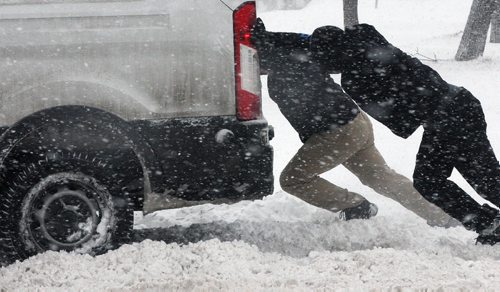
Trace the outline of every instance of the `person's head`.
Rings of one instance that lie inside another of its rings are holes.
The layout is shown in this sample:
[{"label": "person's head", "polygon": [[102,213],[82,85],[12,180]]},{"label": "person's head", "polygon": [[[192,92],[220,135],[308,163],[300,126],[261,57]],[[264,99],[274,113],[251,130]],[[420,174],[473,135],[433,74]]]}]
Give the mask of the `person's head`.
[{"label": "person's head", "polygon": [[312,55],[322,67],[325,70],[331,73],[337,73],[341,71],[344,65],[343,55],[344,31],[338,27],[332,26],[324,26],[316,29],[311,36],[310,43]]}]

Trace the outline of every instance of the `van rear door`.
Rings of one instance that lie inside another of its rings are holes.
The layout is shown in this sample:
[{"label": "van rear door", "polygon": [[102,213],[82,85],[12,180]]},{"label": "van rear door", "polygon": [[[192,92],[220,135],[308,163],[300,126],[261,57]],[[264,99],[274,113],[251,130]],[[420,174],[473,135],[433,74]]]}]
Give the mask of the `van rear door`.
[{"label": "van rear door", "polygon": [[[240,53],[235,56],[234,11],[245,1],[190,0],[0,0],[0,79],[2,83],[0,94],[0,126],[10,124],[36,111],[60,105],[87,105],[107,110],[127,119],[153,119],[158,118],[237,115],[237,107],[250,107],[255,114],[260,106],[260,85],[256,69],[255,52],[248,43],[242,42],[237,47]],[[236,77],[241,76],[242,97],[248,93],[254,94],[239,106],[236,102]],[[243,26],[246,32],[252,16],[247,9],[243,17],[246,22]],[[239,58],[239,72],[235,72],[235,58]]]}]

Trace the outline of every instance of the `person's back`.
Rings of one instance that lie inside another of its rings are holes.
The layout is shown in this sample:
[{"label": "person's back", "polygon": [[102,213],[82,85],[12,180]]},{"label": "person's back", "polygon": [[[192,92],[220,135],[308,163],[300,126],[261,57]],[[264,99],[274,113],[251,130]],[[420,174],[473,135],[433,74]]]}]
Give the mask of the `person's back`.
[{"label": "person's back", "polygon": [[343,42],[346,58],[342,72],[342,87],[358,104],[374,118],[388,127],[397,135],[405,138],[409,136],[431,116],[441,97],[448,92],[449,86],[434,70],[423,64],[417,59],[411,57],[392,45],[371,25],[361,24],[345,30]]},{"label": "person's back", "polygon": [[321,71],[320,66],[311,59],[307,50],[297,49],[287,56],[282,56],[283,59],[279,66],[274,66],[273,70],[269,70],[268,75],[268,82],[269,94],[272,100],[277,103],[280,110],[295,130],[299,133],[300,139],[304,142],[314,134],[324,131],[331,130],[339,126],[345,125],[356,117],[359,113],[359,109],[355,103],[345,94],[340,86],[334,82],[328,74]]},{"label": "person's back", "polygon": [[453,217],[461,221],[464,226],[479,233],[478,241],[485,243],[495,243],[500,241],[500,218],[498,210],[486,204],[482,206],[457,185],[449,179],[455,167],[478,193],[493,204],[500,208],[500,167],[486,134],[486,123],[480,102],[465,88],[451,85],[444,81],[435,70],[423,64],[417,59],[409,56],[389,43],[373,26],[362,24],[348,28],[343,33],[338,27],[320,27],[312,34],[311,45],[314,55],[326,70],[341,71],[343,88],[367,113],[385,125],[396,134],[405,138],[411,135],[419,126],[423,126],[424,132],[417,158],[413,179],[415,187],[426,199],[437,205]]}]

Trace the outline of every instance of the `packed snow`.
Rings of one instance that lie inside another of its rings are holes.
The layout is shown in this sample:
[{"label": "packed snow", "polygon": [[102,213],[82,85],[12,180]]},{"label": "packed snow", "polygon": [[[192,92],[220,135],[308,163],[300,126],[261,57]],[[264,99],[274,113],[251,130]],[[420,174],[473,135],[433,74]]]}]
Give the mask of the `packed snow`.
[{"label": "packed snow", "polygon": [[[340,221],[335,214],[309,205],[281,191],[277,181],[275,194],[258,201],[246,201],[231,205],[207,205],[157,212],[148,215],[136,214],[135,228],[150,238],[95,257],[61,252],[48,252],[0,269],[0,290],[112,290],[116,291],[157,290],[213,290],[240,291],[271,290],[281,291],[338,290],[399,290],[403,289],[454,290],[500,290],[500,246],[475,245],[475,234],[460,227],[447,229],[430,227],[422,220],[392,201],[363,186],[352,174],[340,167],[324,174],[325,178],[364,195],[379,206],[379,215],[369,220]],[[361,21],[373,24],[393,43],[409,53],[417,56],[434,68],[450,83],[466,87],[481,100],[488,124],[488,135],[498,157],[500,151],[500,101],[498,90],[500,83],[500,44],[488,44],[483,58],[467,62],[453,61],[468,14],[472,0],[379,0],[377,10],[374,0],[359,2]],[[269,30],[311,33],[318,26],[329,24],[342,26],[342,0],[313,0],[302,10],[273,11],[260,13]],[[376,143],[389,165],[404,175],[411,177],[422,130],[405,140],[397,137],[374,120]],[[282,116],[274,103],[269,100],[263,76],[264,115],[275,128],[276,136],[272,141],[275,151],[275,177],[301,145],[297,135]],[[473,192],[459,174],[454,173],[453,179],[469,192]],[[159,236],[167,241],[154,241]]]}]

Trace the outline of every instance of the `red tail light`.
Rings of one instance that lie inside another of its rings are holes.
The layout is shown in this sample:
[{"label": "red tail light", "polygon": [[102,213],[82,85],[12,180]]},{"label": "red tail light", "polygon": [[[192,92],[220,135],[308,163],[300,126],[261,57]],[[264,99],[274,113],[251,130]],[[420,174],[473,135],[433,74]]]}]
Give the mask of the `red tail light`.
[{"label": "red tail light", "polygon": [[261,95],[260,72],[257,54],[256,50],[251,43],[251,30],[256,18],[256,11],[255,2],[251,1],[244,3],[233,12],[235,55],[235,67],[237,118],[241,120],[254,120],[262,117],[261,102]]}]

